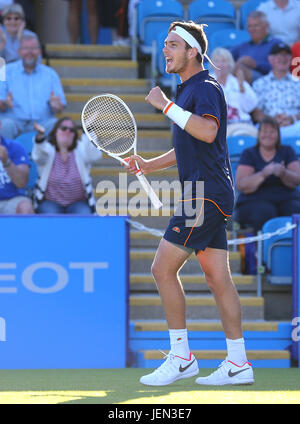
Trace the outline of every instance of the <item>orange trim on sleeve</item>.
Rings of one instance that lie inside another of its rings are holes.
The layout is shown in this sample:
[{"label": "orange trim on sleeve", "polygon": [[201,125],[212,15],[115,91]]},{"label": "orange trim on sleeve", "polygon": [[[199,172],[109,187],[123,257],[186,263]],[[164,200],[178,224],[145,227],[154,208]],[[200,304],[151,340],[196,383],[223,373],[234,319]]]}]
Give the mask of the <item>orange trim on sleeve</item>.
[{"label": "orange trim on sleeve", "polygon": [[174,103],[175,102],[171,102],[167,107],[164,112],[164,114],[167,114],[168,111]]},{"label": "orange trim on sleeve", "polygon": [[209,114],[204,114],[201,116],[205,117],[206,116],[214,118],[216,121],[219,129],[220,125],[218,118],[213,115]]}]

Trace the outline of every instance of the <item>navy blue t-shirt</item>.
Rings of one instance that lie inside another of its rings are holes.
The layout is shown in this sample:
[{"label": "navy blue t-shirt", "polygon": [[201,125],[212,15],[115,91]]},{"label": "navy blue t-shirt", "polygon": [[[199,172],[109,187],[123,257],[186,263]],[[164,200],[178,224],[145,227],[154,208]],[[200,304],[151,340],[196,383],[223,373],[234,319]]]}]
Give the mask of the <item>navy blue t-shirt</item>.
[{"label": "navy blue t-shirt", "polygon": [[[300,199],[300,193],[295,189],[289,188],[282,182],[280,178],[274,175],[269,175],[254,193],[246,194],[240,193],[237,200],[237,206],[248,201],[263,200],[267,200],[276,202],[279,201],[284,201],[294,199]],[[245,149],[242,154],[240,159],[239,164],[253,167],[255,173],[260,171],[268,164],[272,162],[282,163],[286,166],[290,163],[298,160],[295,151],[291,146],[284,145],[276,151],[274,158],[267,162],[262,157],[257,147],[253,147]]]},{"label": "navy blue t-shirt", "polygon": [[[197,196],[196,189],[196,181],[204,181],[204,197],[216,203],[223,213],[231,216],[234,202],[233,180],[227,146],[226,137],[227,107],[222,89],[218,82],[210,76],[207,70],[203,70],[182,83],[177,88],[176,104],[186,110],[194,114],[201,116],[213,116],[217,120],[219,127],[216,138],[211,144],[197,139],[192,136],[175,124],[174,123],[173,139],[180,181],[184,190],[184,182],[192,182],[192,197]],[[187,200],[186,195],[183,199]]]}]

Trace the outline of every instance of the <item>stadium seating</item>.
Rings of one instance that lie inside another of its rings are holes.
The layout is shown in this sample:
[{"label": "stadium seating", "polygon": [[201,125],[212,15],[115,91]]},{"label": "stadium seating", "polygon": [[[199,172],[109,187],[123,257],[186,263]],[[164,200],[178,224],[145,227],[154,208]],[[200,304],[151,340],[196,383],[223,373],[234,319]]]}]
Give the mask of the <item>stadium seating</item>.
[{"label": "stadium seating", "polygon": [[31,162],[30,166],[30,170],[28,182],[25,188],[26,192],[28,196],[31,196],[34,187],[38,176],[37,167],[35,163],[31,158],[31,154],[33,146],[33,137],[37,134],[35,133],[37,132],[33,131],[31,132],[23,133],[16,138],[16,141],[22,144],[29,156],[30,162]]},{"label": "stadium seating", "polygon": [[152,53],[152,45],[156,35],[163,31],[167,31],[171,22],[175,20],[184,20],[184,9],[180,2],[173,0],[143,0],[136,6],[136,16],[134,20],[136,22],[134,30],[135,34],[134,38],[139,41],[139,47],[141,52],[146,55]]},{"label": "stadium seating", "polygon": [[282,144],[284,145],[288,145],[292,147],[295,151],[297,155],[298,158],[300,158],[300,136],[296,137],[286,137],[282,139]]},{"label": "stadium seating", "polygon": [[228,29],[224,29],[216,32],[211,35],[209,48],[211,52],[218,47],[222,47],[228,49],[235,46],[245,42],[248,42],[251,38],[248,31],[239,29],[230,28]]},{"label": "stadium seating", "polygon": [[198,23],[201,23],[209,25],[204,29],[210,44],[210,40],[213,33],[222,29],[237,29],[237,20],[235,8],[231,2],[224,0],[194,0],[188,7],[188,18]]},{"label": "stadium seating", "polygon": [[256,139],[255,137],[247,136],[231,136],[227,138],[227,142],[229,154],[230,158],[235,159],[239,159],[244,149],[251,147],[253,147],[256,143]]},{"label": "stadium seating", "polygon": [[[267,281],[271,284],[291,284],[292,280],[292,230],[284,234],[274,236],[269,239],[263,241],[262,256],[262,263],[266,268],[266,273]],[[264,225],[262,229],[262,234],[274,232],[292,221],[291,217],[278,217],[269,220]]]},{"label": "stadium seating", "polygon": [[248,0],[241,4],[240,11],[240,28],[244,29],[247,28],[247,19],[249,14],[253,11],[257,9],[259,5],[268,0]]}]

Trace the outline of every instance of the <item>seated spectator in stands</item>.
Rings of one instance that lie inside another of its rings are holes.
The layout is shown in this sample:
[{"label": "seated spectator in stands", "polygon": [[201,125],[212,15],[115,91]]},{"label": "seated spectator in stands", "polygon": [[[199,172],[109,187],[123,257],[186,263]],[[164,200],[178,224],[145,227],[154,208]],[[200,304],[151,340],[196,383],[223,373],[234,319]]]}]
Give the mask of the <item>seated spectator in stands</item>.
[{"label": "seated spectator in stands", "polygon": [[62,112],[66,104],[64,92],[58,75],[53,69],[38,62],[41,52],[39,41],[35,36],[27,35],[22,38],[20,45],[19,53],[22,60],[17,61],[6,66],[6,81],[0,83],[0,118],[2,121],[2,134],[9,139],[14,139],[21,133],[33,131],[34,121],[44,126],[48,132],[53,126],[57,119],[54,114]]},{"label": "seated spectator in stands", "polygon": [[245,81],[243,70],[239,69],[236,77],[231,74],[234,68],[234,60],[229,50],[222,48],[217,48],[211,53],[212,60],[217,67],[214,71],[217,81],[219,82],[223,89],[227,104],[228,114],[227,136],[238,135],[246,135],[257,136],[257,128],[252,124],[250,113],[257,105],[257,97],[251,86]]},{"label": "seated spectator in stands", "polygon": [[33,214],[34,212],[31,200],[25,196],[25,191],[24,189],[28,181],[29,175],[29,168],[30,162],[26,151],[20,143],[7,139],[1,135],[0,138],[0,214]]},{"label": "seated spectator in stands", "polygon": [[235,209],[235,219],[241,224],[250,225],[256,231],[260,230],[265,222],[272,218],[279,216],[289,216],[295,213],[300,213],[300,193],[296,188],[300,183],[300,166],[295,152],[291,146],[281,144],[279,125],[272,117],[265,117],[260,124],[256,146],[245,149],[241,156],[237,169],[236,178],[236,185],[240,193],[238,197]]},{"label": "seated spectator in stands", "polygon": [[298,41],[291,46],[292,56],[292,64],[290,70],[294,78],[296,78],[300,79],[300,41]]},{"label": "seated spectator in stands", "polygon": [[270,27],[270,34],[274,37],[278,38],[286,44],[291,45],[300,39],[300,2],[297,0],[269,0],[260,4],[257,10],[264,12],[266,14]]},{"label": "seated spectator in stands", "polygon": [[253,11],[248,16],[247,23],[251,41],[242,43],[230,49],[236,64],[233,72],[234,76],[239,69],[242,68],[246,81],[251,84],[258,78],[266,74],[271,70],[271,66],[268,60],[269,53],[273,45],[281,41],[281,40],[272,37],[269,33],[269,24],[266,16],[263,12],[257,11]]},{"label": "seated spectator in stands", "polygon": [[29,35],[38,36],[30,30],[25,29],[25,17],[23,9],[20,4],[15,3],[8,6],[4,9],[2,13],[4,26],[0,26],[0,56],[4,58],[7,63],[13,62],[20,59],[18,51],[19,51],[20,41],[24,35]]},{"label": "seated spectator in stands", "polygon": [[282,42],[273,46],[270,53],[269,60],[273,70],[267,75],[258,79],[252,84],[258,98],[258,103],[257,107],[253,112],[252,116],[255,122],[260,122],[265,115],[274,117],[280,127],[281,137],[288,137],[299,136],[300,132],[300,81],[294,79],[290,72],[291,60],[292,56],[290,47]]},{"label": "seated spectator in stands", "polygon": [[76,125],[69,117],[63,117],[57,121],[47,138],[45,134],[45,129],[41,126],[35,123],[35,128],[38,132],[35,138],[32,154],[32,159],[36,162],[39,176],[34,195],[34,205],[37,213],[44,214],[90,214],[95,212],[95,202],[91,180],[89,173],[91,164],[97,161],[101,158],[102,154],[88,139],[85,135],[79,141]]}]

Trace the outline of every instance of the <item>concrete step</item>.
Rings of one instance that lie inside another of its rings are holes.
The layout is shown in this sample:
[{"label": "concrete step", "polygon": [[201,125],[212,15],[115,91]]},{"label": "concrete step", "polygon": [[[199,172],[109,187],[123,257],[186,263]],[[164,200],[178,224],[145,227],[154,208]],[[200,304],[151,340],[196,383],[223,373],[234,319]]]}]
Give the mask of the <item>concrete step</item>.
[{"label": "concrete step", "polygon": [[[168,332],[168,327],[166,321],[156,320],[149,320],[145,321],[141,320],[137,320],[132,323],[135,332],[139,332],[141,336],[146,336],[145,332]],[[209,320],[194,320],[192,321],[187,321],[187,330],[192,333],[199,332],[224,332],[223,327],[221,321]],[[252,321],[243,321],[242,326],[243,332],[277,332],[279,323],[276,321],[259,321],[256,320]],[[169,334],[166,334],[167,339]],[[191,337],[193,336],[191,333]]]},{"label": "concrete step", "polygon": [[[159,295],[130,295],[130,320],[148,320],[165,319],[165,315]],[[186,297],[186,319],[197,319],[195,320],[204,319],[208,320],[213,319],[220,319],[218,310],[213,296],[205,295],[194,295],[188,294]],[[240,299],[242,310],[242,316],[244,320],[253,320],[264,319],[264,301],[263,297],[247,296],[242,295]]]},{"label": "concrete step", "polygon": [[[154,107],[145,101],[145,94],[124,94],[118,93],[118,95],[127,105],[134,115],[135,113],[150,114],[155,112]],[[66,93],[67,106],[64,112],[67,114],[70,113],[81,113],[82,110],[87,101],[95,96],[88,93]]]},{"label": "concrete step", "polygon": [[65,91],[65,93],[91,93],[92,96],[103,93],[122,94],[132,93],[130,94],[145,94],[149,91],[150,87],[148,81],[145,79],[105,78],[93,78],[89,79],[85,78],[62,78],[61,81]]},{"label": "concrete step", "polygon": [[53,58],[79,58],[77,59],[85,58],[110,59],[114,58],[121,59],[131,59],[131,50],[130,46],[124,46],[102,45],[92,45],[70,44],[46,44],[45,49],[48,57]]},{"label": "concrete step", "polygon": [[[137,125],[138,129],[151,129],[149,130],[158,129],[169,129],[169,123],[167,118],[163,114],[153,113],[135,113],[134,115]],[[81,112],[71,112],[67,115],[76,122],[78,126],[81,126]],[[59,118],[65,116],[65,110],[62,113],[55,115]]]},{"label": "concrete step", "polygon": [[[156,249],[138,249],[130,248],[130,269],[131,273],[136,273],[140,274],[145,272],[145,270],[150,271],[152,262],[153,262],[156,251]],[[183,267],[181,271],[180,275],[187,274],[194,274],[198,275],[201,270],[198,260],[196,255],[192,254],[187,261]],[[241,269],[241,255],[239,251],[235,252],[231,251],[229,253],[229,257],[231,272],[235,274],[240,273]]]},{"label": "concrete step", "polygon": [[49,64],[53,69],[55,69],[61,78],[112,78],[127,78],[138,79],[138,67],[137,63],[130,60],[103,60],[81,59],[50,59]]},{"label": "concrete step", "polygon": [[[180,274],[180,279],[183,286],[185,292],[196,293],[209,293],[210,291],[207,285],[204,274],[201,271],[196,274],[189,274],[183,269]],[[152,276],[149,271],[149,273],[130,273],[130,290],[132,294],[136,293],[140,293],[147,292],[157,293],[157,288],[154,280]],[[233,274],[232,277],[233,281],[239,293],[244,293],[246,292],[255,295],[257,287],[256,280],[255,276],[251,275]]]}]

